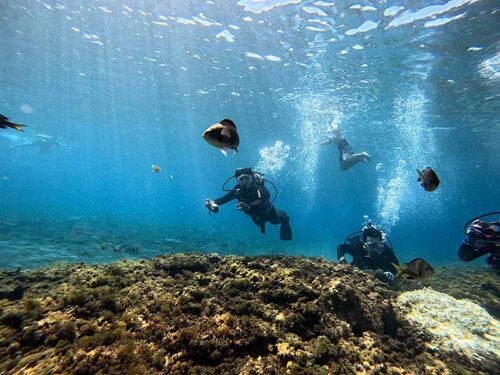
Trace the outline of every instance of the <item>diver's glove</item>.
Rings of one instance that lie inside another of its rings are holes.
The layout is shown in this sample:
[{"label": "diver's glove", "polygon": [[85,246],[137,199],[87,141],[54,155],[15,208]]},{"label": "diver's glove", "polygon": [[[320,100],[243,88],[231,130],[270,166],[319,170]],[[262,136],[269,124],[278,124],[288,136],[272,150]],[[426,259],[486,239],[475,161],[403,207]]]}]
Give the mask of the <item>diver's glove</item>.
[{"label": "diver's glove", "polygon": [[393,281],[395,280],[395,275],[393,273],[389,272],[384,272],[383,274],[387,279],[387,280],[392,282]]},{"label": "diver's glove", "polygon": [[250,207],[247,203],[241,202],[240,201],[237,205],[237,210],[241,210],[246,213],[248,214],[250,211]]},{"label": "diver's glove", "polygon": [[212,200],[208,199],[207,198],[205,202],[205,206],[209,211],[209,213],[218,213],[219,211],[219,206]]},{"label": "diver's glove", "polygon": [[346,259],[343,256],[339,258],[339,264],[343,265],[347,265],[349,264]]}]

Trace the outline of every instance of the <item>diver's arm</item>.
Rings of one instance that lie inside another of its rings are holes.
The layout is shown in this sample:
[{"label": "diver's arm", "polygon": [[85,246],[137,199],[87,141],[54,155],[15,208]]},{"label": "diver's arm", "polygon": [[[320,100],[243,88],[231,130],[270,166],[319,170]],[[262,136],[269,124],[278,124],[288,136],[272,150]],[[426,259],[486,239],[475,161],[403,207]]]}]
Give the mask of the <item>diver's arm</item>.
[{"label": "diver's arm", "polygon": [[459,259],[462,261],[468,262],[473,260],[483,255],[487,254],[492,251],[491,250],[488,246],[484,246],[480,249],[476,250],[473,245],[470,244],[464,241],[459,249],[458,254]]},{"label": "diver's arm", "polygon": [[225,195],[224,196],[217,199],[213,200],[213,204],[214,203],[219,206],[224,204],[228,202],[237,198],[237,197],[234,191],[230,191]]},{"label": "diver's arm", "polygon": [[382,265],[382,270],[386,272],[390,272],[394,274],[395,275],[397,271],[395,267],[391,264],[394,264],[399,265],[399,262],[392,248],[384,244],[383,256]]},{"label": "diver's arm", "polygon": [[319,145],[325,145],[330,144],[335,142],[335,138],[330,138],[325,141],[319,143]]},{"label": "diver's arm", "polygon": [[350,254],[352,255],[350,251],[349,250],[349,245],[345,244],[340,244],[337,249],[337,257],[340,263],[348,262],[345,259],[345,254]]}]

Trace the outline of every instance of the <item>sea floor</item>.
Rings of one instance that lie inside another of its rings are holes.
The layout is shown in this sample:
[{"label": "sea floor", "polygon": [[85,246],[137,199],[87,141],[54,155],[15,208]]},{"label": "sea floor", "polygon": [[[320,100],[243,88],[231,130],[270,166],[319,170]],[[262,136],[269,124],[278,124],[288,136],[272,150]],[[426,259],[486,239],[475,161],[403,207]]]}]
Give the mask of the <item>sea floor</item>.
[{"label": "sea floor", "polygon": [[[216,254],[178,253],[158,256],[152,259],[124,260],[108,264],[58,264],[27,270],[0,272],[0,373],[63,373],[82,374],[99,373],[142,374],[493,374],[500,366],[498,351],[500,344],[498,320],[500,308],[500,278],[485,268],[438,267],[432,279],[425,281],[401,280],[392,285],[381,282],[374,275],[320,258],[284,256],[221,256]],[[449,323],[470,342],[459,348],[446,334]],[[466,316],[480,310],[482,314],[460,323],[456,316]],[[466,325],[473,319],[473,330]]]}]

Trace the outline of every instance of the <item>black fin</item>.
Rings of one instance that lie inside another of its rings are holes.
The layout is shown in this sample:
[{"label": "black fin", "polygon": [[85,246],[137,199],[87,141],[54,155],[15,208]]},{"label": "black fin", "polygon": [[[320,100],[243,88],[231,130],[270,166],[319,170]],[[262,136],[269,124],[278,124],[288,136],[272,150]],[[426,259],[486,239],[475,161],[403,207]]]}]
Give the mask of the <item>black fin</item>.
[{"label": "black fin", "polygon": [[228,119],[224,119],[220,121],[220,125],[221,124],[225,126],[230,126],[235,128],[236,130],[236,126],[235,124],[232,120]]},{"label": "black fin", "polygon": [[292,240],[292,230],[288,220],[287,222],[282,223],[280,229],[280,239],[283,240]]}]

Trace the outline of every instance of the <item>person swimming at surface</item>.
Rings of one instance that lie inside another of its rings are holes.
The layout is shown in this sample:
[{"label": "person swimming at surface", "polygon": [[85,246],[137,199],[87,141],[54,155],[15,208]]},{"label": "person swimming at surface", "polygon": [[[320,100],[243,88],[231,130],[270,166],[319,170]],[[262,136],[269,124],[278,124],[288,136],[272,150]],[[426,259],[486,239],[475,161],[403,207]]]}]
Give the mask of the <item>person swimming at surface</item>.
[{"label": "person swimming at surface", "polygon": [[342,137],[340,127],[333,118],[327,131],[330,135],[328,139],[320,143],[320,145],[324,145],[332,143],[336,144],[339,151],[339,155],[340,169],[344,171],[349,169],[357,163],[362,162],[366,163],[371,160],[371,156],[365,151],[355,154],[350,143],[346,139]]}]

